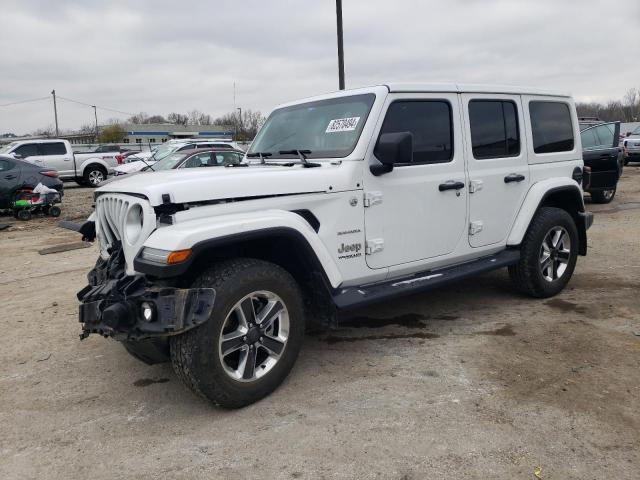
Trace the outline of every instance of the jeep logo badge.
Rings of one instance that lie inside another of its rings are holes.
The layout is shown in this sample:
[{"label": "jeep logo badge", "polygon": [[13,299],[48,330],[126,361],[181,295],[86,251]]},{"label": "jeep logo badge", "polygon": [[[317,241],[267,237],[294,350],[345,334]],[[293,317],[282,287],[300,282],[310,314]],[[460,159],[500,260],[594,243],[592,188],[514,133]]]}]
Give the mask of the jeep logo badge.
[{"label": "jeep logo badge", "polygon": [[353,253],[359,253],[362,248],[362,244],[360,243],[350,244],[346,244],[342,243],[339,248],[338,250],[338,254]]}]

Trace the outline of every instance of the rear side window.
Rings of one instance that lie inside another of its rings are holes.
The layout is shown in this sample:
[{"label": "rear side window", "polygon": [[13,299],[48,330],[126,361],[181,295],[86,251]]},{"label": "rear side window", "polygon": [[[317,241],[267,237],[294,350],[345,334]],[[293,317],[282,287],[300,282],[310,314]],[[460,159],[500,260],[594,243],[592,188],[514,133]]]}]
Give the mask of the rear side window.
[{"label": "rear side window", "polygon": [[545,101],[531,101],[529,106],[534,148],[534,152],[538,154],[569,151],[573,150],[574,146],[573,129],[569,107],[566,103]]},{"label": "rear side window", "polygon": [[517,156],[520,152],[520,144],[516,105],[511,101],[489,100],[473,100],[468,103],[473,154],[476,159],[482,159]]},{"label": "rear side window", "polygon": [[394,101],[388,109],[379,135],[388,133],[409,132],[413,134],[413,163],[442,163],[451,161],[453,157],[453,138],[451,105],[446,101],[440,100],[412,101]]},{"label": "rear side window", "polygon": [[62,155],[66,154],[66,148],[64,144],[60,142],[52,142],[50,143],[40,143],[40,149],[41,155]]},{"label": "rear side window", "polygon": [[31,156],[35,156],[39,154],[38,152],[38,148],[37,144],[23,144],[15,149],[13,153],[19,155],[24,158]]}]

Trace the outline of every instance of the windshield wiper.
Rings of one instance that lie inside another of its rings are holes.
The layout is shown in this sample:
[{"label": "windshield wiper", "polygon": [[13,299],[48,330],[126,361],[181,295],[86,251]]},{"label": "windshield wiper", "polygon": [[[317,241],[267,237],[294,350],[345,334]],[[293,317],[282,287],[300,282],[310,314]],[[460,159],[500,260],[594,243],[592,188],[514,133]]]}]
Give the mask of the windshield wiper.
[{"label": "windshield wiper", "polygon": [[294,149],[292,150],[283,150],[279,151],[279,154],[284,155],[298,155],[301,163],[305,168],[319,167],[322,166],[318,163],[312,163],[307,160],[306,155],[311,154],[311,150],[302,150]]},{"label": "windshield wiper", "polygon": [[265,164],[265,162],[264,157],[268,157],[273,155],[269,152],[253,152],[251,153],[246,154],[247,158],[255,158],[259,157],[261,162],[261,164]]}]

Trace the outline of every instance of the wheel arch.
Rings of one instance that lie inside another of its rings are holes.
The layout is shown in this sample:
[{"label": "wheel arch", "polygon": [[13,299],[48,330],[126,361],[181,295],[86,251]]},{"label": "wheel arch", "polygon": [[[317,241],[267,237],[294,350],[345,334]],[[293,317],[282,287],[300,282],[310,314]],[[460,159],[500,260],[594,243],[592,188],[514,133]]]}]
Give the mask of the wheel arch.
[{"label": "wheel arch", "polygon": [[579,238],[579,246],[578,253],[586,256],[587,244],[586,226],[583,217],[585,211],[583,195],[582,191],[576,182],[571,179],[566,179],[567,181],[553,179],[552,181],[539,182],[533,185],[523,203],[507,241],[507,246],[519,246],[536,212],[543,207],[553,207],[565,210],[572,216],[578,230]]},{"label": "wheel arch", "polygon": [[83,177],[85,173],[88,168],[93,166],[97,166],[101,167],[104,171],[107,176],[109,171],[109,166],[103,159],[93,157],[88,159],[84,160],[80,167],[79,172],[79,176]]}]

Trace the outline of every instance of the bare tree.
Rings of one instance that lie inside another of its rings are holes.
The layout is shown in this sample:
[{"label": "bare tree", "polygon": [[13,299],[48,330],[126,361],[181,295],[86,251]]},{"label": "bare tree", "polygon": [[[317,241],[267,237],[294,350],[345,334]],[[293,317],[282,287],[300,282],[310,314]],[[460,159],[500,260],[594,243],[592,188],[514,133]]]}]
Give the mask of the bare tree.
[{"label": "bare tree", "polygon": [[265,119],[261,112],[248,109],[242,111],[242,115],[236,112],[230,112],[218,118],[213,122],[216,125],[232,126],[234,130],[236,140],[244,141],[253,139],[266,120]]},{"label": "bare tree", "polygon": [[186,115],[181,114],[173,112],[167,116],[167,120],[171,123],[178,125],[187,125],[189,120],[188,116]]}]

